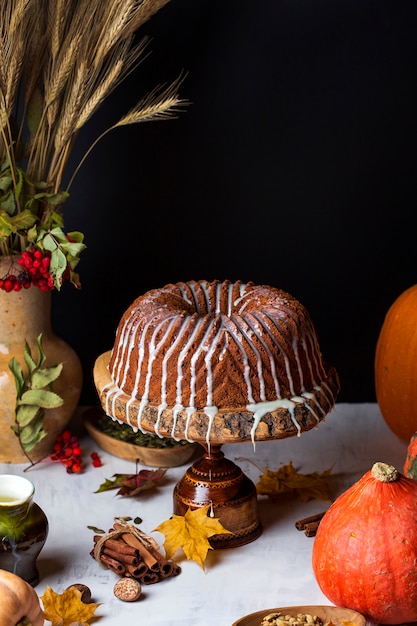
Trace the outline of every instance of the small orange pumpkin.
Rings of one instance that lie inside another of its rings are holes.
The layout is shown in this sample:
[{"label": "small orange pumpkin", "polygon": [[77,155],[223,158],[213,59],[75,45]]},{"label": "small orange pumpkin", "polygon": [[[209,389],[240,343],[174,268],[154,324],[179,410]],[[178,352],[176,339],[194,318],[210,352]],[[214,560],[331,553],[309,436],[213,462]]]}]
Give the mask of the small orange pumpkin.
[{"label": "small orange pumpkin", "polygon": [[44,614],[40,604],[39,598],[34,588],[22,578],[5,570],[0,569],[0,626],[44,626]]},{"label": "small orange pumpkin", "polygon": [[376,397],[382,416],[392,432],[408,443],[410,438],[417,429],[417,284],[405,291],[396,299],[387,312],[377,341],[374,366],[375,372],[375,385]]},{"label": "small orange pumpkin", "polygon": [[323,593],[333,604],[355,610],[365,616],[369,621],[380,624],[399,624],[417,621],[417,570],[415,566],[417,559],[417,481],[406,477],[392,466],[385,463],[376,463],[359,480],[337,498],[329,508],[320,522],[313,546],[312,565],[317,582]]}]

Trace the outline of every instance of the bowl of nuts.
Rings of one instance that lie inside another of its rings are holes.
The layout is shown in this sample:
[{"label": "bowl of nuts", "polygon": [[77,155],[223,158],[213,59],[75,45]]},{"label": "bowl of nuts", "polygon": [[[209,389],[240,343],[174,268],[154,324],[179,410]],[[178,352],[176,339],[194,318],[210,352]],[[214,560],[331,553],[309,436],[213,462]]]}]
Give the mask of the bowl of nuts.
[{"label": "bowl of nuts", "polygon": [[332,606],[294,606],[262,610],[248,615],[237,620],[232,626],[366,626],[366,622],[365,617],[353,610],[345,608]]}]

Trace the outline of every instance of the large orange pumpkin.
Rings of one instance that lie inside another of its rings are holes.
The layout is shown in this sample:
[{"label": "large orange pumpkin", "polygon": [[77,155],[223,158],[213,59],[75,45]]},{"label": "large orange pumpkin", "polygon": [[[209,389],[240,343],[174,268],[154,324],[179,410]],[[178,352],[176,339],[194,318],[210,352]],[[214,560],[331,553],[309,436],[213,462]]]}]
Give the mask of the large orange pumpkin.
[{"label": "large orange pumpkin", "polygon": [[375,388],[377,401],[382,415],[389,428],[399,437],[408,443],[410,438],[417,430],[417,284],[402,293],[394,302],[389,309],[384,320],[377,342],[375,357]]}]

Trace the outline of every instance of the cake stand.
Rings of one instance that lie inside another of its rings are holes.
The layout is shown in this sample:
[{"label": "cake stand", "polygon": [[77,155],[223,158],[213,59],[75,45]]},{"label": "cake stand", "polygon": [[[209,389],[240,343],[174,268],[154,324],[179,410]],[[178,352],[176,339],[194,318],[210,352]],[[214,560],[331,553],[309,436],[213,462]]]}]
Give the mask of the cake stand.
[{"label": "cake stand", "polygon": [[[212,419],[203,411],[194,413],[191,420],[187,418],[186,411],[175,412],[168,408],[161,412],[158,407],[148,404],[141,410],[140,401],[131,398],[115,387],[111,379],[108,368],[110,351],[99,356],[94,366],[93,377],[102,407],[107,415],[142,430],[163,436],[199,442],[206,452],[189,467],[174,489],[173,498],[173,512],[178,515],[184,515],[188,509],[195,509],[209,506],[209,515],[215,516],[229,533],[219,534],[209,538],[212,548],[228,548],[240,546],[253,541],[261,535],[262,527],[258,511],[256,486],[235,463],[225,457],[221,449],[223,444],[275,440],[296,436],[317,426],[332,409],[340,387],[337,373],[334,367],[328,366],[326,381],[302,398],[283,401],[280,406],[265,413],[254,431],[254,414],[246,409],[238,411],[221,410]],[[137,419],[140,413],[140,425]]]}]

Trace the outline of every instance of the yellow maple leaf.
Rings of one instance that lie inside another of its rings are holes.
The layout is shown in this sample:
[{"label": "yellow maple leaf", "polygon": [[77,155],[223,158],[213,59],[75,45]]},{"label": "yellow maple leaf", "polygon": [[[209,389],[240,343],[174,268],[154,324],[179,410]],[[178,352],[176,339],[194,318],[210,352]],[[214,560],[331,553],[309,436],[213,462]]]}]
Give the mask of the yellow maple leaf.
[{"label": "yellow maple leaf", "polygon": [[256,490],[259,495],[266,495],[272,498],[280,496],[293,494],[298,495],[304,502],[312,499],[331,500],[327,479],[331,473],[331,468],[321,473],[300,474],[290,461],[288,464],[275,471],[265,468],[265,472],[260,478],[256,486]]},{"label": "yellow maple leaf", "polygon": [[81,591],[75,587],[70,587],[60,594],[56,593],[49,585],[41,598],[44,609],[44,615],[45,619],[51,621],[53,626],[68,626],[74,622],[80,622],[85,626],[89,626],[90,620],[93,616],[95,611],[100,604],[92,603],[84,603],[81,599]]},{"label": "yellow maple leaf", "polygon": [[174,515],[168,520],[160,524],[155,530],[165,535],[164,549],[168,560],[174,556],[181,547],[187,559],[196,561],[204,571],[204,565],[208,552],[212,547],[207,539],[213,535],[222,534],[233,534],[232,532],[224,528],[221,523],[217,518],[212,517],[207,513],[213,508],[209,505],[194,510],[188,509],[184,516]]}]

